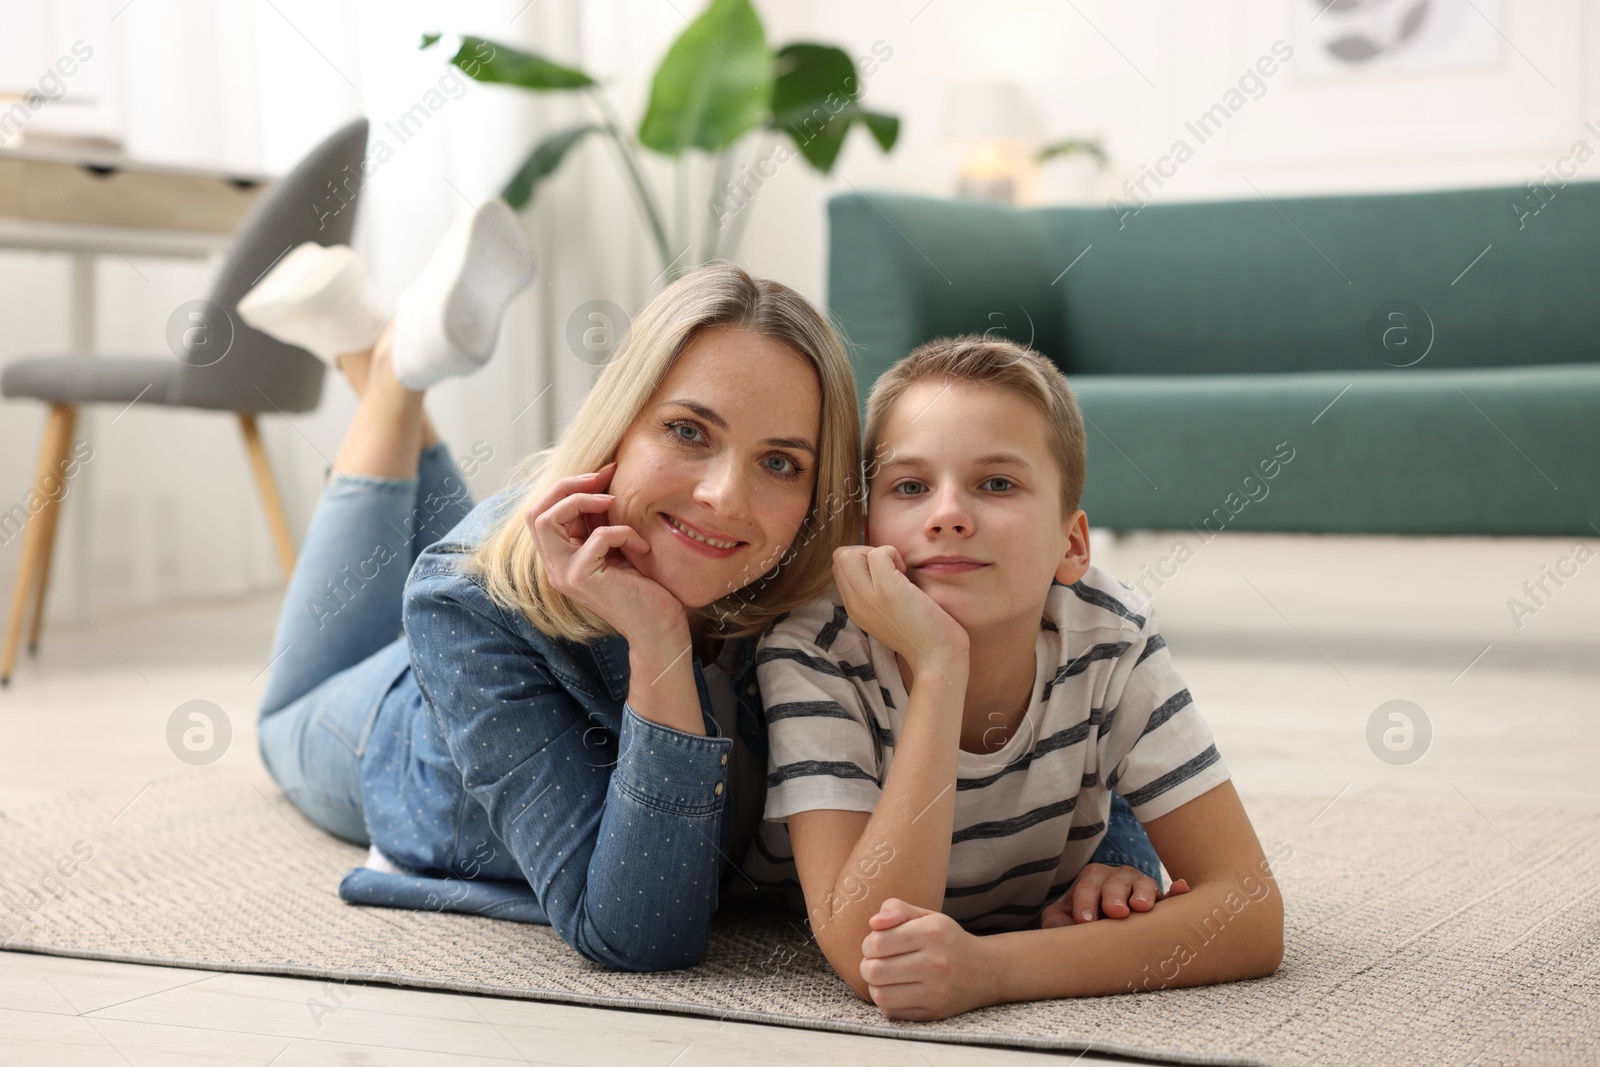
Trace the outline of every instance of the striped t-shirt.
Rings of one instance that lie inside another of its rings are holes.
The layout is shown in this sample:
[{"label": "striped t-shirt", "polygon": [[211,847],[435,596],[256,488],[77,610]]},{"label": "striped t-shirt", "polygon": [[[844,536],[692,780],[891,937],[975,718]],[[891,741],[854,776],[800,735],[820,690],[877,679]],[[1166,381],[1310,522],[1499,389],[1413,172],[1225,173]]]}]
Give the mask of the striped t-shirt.
[{"label": "striped t-shirt", "polygon": [[[1033,699],[1023,721],[1001,749],[991,753],[959,751],[951,856],[942,910],[973,932],[1028,929],[1088,863],[1106,829],[1112,787],[1122,794],[1143,823],[1167,813],[1229,779],[1210,732],[1174,669],[1147,602],[1102,569],[1094,566],[1074,585],[1052,584],[1037,637]],[[874,810],[893,759],[908,699],[893,651],[868,636],[849,620],[836,592],[776,622],[761,642],[756,664],[769,728],[768,787],[764,818],[776,821],[809,809]]]}]

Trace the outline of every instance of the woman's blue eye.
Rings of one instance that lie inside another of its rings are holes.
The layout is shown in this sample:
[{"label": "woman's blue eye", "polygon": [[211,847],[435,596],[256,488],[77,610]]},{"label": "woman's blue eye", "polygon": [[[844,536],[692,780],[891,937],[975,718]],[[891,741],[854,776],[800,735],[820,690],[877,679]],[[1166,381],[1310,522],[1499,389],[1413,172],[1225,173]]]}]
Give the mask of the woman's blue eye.
[{"label": "woman's blue eye", "polygon": [[[908,481],[900,483],[893,487],[893,492],[900,493],[905,490],[913,490],[922,488],[919,483]],[[919,495],[915,492],[905,492],[901,495]]]},{"label": "woman's blue eye", "polygon": [[766,468],[783,480],[793,482],[798,481],[808,470],[790,455],[778,453],[768,457],[768,460],[774,460],[784,465],[784,469],[770,466]]},{"label": "woman's blue eye", "polygon": [[[671,421],[666,424],[677,439],[687,443],[697,443],[701,435],[699,428],[692,423],[681,421]],[[682,431],[688,431],[687,435]]]}]

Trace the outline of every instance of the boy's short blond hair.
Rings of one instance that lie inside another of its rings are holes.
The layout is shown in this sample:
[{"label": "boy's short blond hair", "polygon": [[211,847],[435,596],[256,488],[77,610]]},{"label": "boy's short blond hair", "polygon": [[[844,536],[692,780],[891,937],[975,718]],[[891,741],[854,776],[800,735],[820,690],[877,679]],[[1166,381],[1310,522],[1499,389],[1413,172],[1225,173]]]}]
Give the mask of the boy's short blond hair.
[{"label": "boy's short blond hair", "polygon": [[864,444],[870,472],[890,457],[879,455],[886,424],[895,404],[911,386],[926,381],[983,385],[1019,396],[1033,406],[1044,419],[1049,449],[1061,476],[1062,518],[1078,509],[1086,480],[1087,450],[1083,416],[1067,380],[1055,364],[1032,349],[1014,342],[977,335],[938,338],[919,346],[879,376],[868,397]]}]

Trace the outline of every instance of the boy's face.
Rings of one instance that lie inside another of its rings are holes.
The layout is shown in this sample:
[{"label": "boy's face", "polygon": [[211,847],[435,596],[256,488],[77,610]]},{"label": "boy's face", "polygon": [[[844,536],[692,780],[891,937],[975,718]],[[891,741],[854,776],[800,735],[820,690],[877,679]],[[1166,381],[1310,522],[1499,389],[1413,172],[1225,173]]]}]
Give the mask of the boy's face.
[{"label": "boy's face", "polygon": [[1037,625],[1053,577],[1069,584],[1081,578],[1089,563],[1086,517],[1081,509],[1064,518],[1061,512],[1061,474],[1049,451],[1043,416],[1022,397],[987,386],[926,380],[909,388],[896,403],[886,423],[881,453],[891,458],[878,471],[870,487],[866,539],[871,546],[893,545],[905,560],[909,579],[971,633],[1024,618]]}]

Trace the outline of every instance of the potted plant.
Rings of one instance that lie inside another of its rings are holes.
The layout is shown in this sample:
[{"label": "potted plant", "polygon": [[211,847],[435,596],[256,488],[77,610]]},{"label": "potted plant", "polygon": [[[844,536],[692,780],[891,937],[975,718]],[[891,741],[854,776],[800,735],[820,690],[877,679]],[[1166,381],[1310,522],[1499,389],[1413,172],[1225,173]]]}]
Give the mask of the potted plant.
[{"label": "potted plant", "polygon": [[[581,92],[593,103],[593,119],[549,134],[533,146],[500,195],[519,210],[532,201],[541,182],[557,170],[572,148],[593,135],[611,142],[669,281],[702,262],[731,257],[737,250],[754,190],[731,181],[735,146],[753,131],[771,131],[782,136],[779,148],[797,154],[818,172],[830,173],[851,127],[862,123],[884,152],[892,150],[900,128],[898,117],[868,110],[861,103],[862,81],[894,53],[881,42],[859,64],[838,47],[802,41],[770,50],[761,21],[748,0],[714,0],[672,44],[655,73],[646,110],[636,131],[626,130],[605,88],[590,74],[539,55],[477,37],[463,37],[449,61],[476,81],[514,86],[534,92]],[[680,174],[677,216],[670,227],[662,202],[640,165],[643,149],[673,159],[682,169],[692,148],[715,158],[715,175],[698,248],[682,191],[688,186]],[[426,50],[441,39],[431,33],[421,43]]]},{"label": "potted plant", "polygon": [[1099,139],[1070,138],[1048,144],[1039,150],[1034,159],[1040,164],[1059,159],[1064,173],[1058,175],[1055,186],[1068,202],[1083,203],[1090,201],[1096,171],[1104,171],[1108,164],[1108,157]]}]

